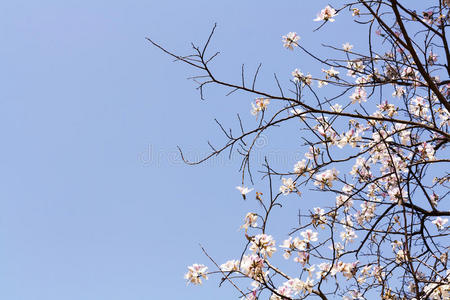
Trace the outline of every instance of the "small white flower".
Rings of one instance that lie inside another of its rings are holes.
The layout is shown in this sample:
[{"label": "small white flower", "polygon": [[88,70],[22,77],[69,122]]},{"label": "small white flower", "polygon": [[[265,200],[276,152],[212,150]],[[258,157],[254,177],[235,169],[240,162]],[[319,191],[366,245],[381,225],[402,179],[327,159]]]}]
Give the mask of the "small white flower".
[{"label": "small white flower", "polygon": [[341,232],[340,235],[341,239],[346,243],[348,242],[352,243],[357,237],[357,236],[354,231],[349,228],[346,228],[346,230]]},{"label": "small white flower", "polygon": [[249,188],[244,186],[237,186],[236,189],[239,190],[239,191],[245,200],[247,194],[253,190],[253,188]]},{"label": "small white flower", "polygon": [[262,255],[271,257],[276,250],[275,241],[271,235],[263,234],[258,234],[252,238],[251,243],[249,250],[253,251],[255,253],[261,253]]},{"label": "small white flower", "polygon": [[316,182],[315,180],[314,185],[319,185],[321,189],[324,189],[325,187],[326,186],[331,188],[333,185],[333,181],[338,179],[338,177],[339,171],[338,171],[334,168],[325,171],[315,176]]},{"label": "small white flower", "polygon": [[335,20],[333,17],[337,15],[336,10],[328,5],[323,9],[322,9],[320,13],[319,13],[314,21],[327,21],[334,22]]},{"label": "small white flower", "polygon": [[436,225],[439,230],[441,230],[445,227],[444,226],[448,221],[448,219],[446,218],[437,217],[434,221],[431,222]]},{"label": "small white flower", "polygon": [[207,279],[208,279],[206,274],[208,269],[205,265],[199,264],[192,264],[194,265],[188,267],[188,273],[185,274],[184,278],[188,280],[188,282],[198,285],[202,284],[202,278]]},{"label": "small white flower", "polygon": [[327,70],[323,69],[322,70],[326,75],[326,79],[332,78],[339,79],[338,74],[339,76],[339,71],[335,70],[333,67],[329,67],[331,68]]},{"label": "small white flower", "polygon": [[280,187],[280,191],[283,195],[287,195],[295,190],[295,183],[292,178],[282,178],[283,185],[281,186]]},{"label": "small white flower", "polygon": [[241,229],[244,228],[246,232],[247,231],[249,227],[256,227],[257,225],[257,218],[258,218],[257,214],[250,212],[248,213],[247,213],[244,219],[244,224],[240,227]]},{"label": "small white flower", "polygon": [[328,82],[321,80],[319,80],[318,83],[318,87],[320,88],[324,86],[328,85]]},{"label": "small white flower", "polygon": [[282,37],[283,45],[286,48],[290,50],[293,50],[294,46],[298,46],[297,41],[301,38],[294,32],[289,32],[288,34]]},{"label": "small white flower", "polygon": [[310,229],[307,230],[300,233],[306,242],[314,242],[318,240],[318,232],[315,232]]},{"label": "small white flower", "polygon": [[294,82],[303,84],[302,85],[302,86],[309,85],[311,85],[312,80],[312,76],[309,74],[305,75],[297,69],[296,69],[292,72],[292,76],[294,77]]},{"label": "small white flower", "polygon": [[338,113],[341,112],[342,112],[343,109],[341,105],[337,103],[331,106],[331,110]]},{"label": "small white flower", "polygon": [[239,268],[239,261],[237,260],[230,260],[224,263],[225,264],[220,265],[220,270],[224,272],[226,272],[237,271]]},{"label": "small white flower", "polygon": [[343,44],[342,47],[343,45],[343,50],[347,52],[351,50],[352,50],[352,49],[354,46],[347,42],[348,43]]},{"label": "small white flower", "polygon": [[399,250],[396,254],[396,262],[400,264],[400,263],[408,261],[408,259],[407,252],[403,250]]},{"label": "small white flower", "polygon": [[255,103],[251,103],[252,107],[251,114],[257,117],[259,112],[262,111],[266,110],[268,105],[270,102],[270,100],[265,98],[256,98],[255,101]]},{"label": "small white flower", "polygon": [[294,166],[294,172],[300,175],[305,175],[304,173],[310,169],[307,167],[307,163],[305,159],[301,159],[303,160],[297,162]]},{"label": "small white flower", "polygon": [[364,88],[364,87],[357,86],[353,94],[350,97],[350,98],[352,101],[352,103],[354,103],[358,102],[359,103],[368,101],[367,100],[367,94]]}]

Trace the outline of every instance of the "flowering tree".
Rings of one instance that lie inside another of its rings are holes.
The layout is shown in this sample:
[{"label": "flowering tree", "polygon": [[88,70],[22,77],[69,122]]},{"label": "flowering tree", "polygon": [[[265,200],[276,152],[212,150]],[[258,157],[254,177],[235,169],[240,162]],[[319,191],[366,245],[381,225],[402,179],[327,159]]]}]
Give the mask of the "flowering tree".
[{"label": "flowering tree", "polygon": [[[227,150],[242,154],[242,183],[236,188],[245,199],[254,190],[244,185],[254,181],[251,177],[250,158],[257,139],[270,128],[295,120],[308,134],[304,144],[304,159],[294,162],[292,170],[275,170],[267,159],[262,166],[268,193],[256,192],[257,209],[247,214],[241,227],[245,237],[242,255],[222,264],[218,263],[205,251],[212,265],[195,264],[189,267],[185,277],[189,283],[201,284],[203,279],[216,275],[221,281],[230,283],[244,299],[302,299],[310,297],[324,299],[450,299],[450,272],[448,268],[449,234],[448,217],[450,213],[448,202],[450,176],[446,168],[450,160],[446,146],[450,141],[450,52],[447,39],[450,0],[416,1],[414,9],[396,0],[355,0],[334,8],[327,6],[320,11],[315,19],[319,29],[342,17],[353,18],[357,25],[367,27],[369,37],[368,52],[359,51],[347,42],[340,47],[326,46],[330,51],[329,57],[322,58],[309,51],[294,31],[282,37],[283,46],[288,50],[301,51],[324,67],[315,75],[296,69],[292,73],[293,90],[285,91],[278,82],[279,92],[275,94],[255,88],[259,67],[254,74],[252,85],[245,84],[243,69],[241,84],[222,81],[209,67],[216,54],[208,55],[208,49],[215,27],[203,47],[192,46],[194,53],[184,56],[169,51],[150,39],[151,43],[173,57],[191,66],[201,73],[194,77],[202,98],[205,87],[213,84],[229,88],[230,92],[241,91],[256,99],[251,104],[251,112],[258,120],[251,130],[245,130],[239,117],[240,132],[237,136],[219,124],[227,139],[221,147],[212,147],[209,155],[196,162],[184,161],[190,164],[201,163]],[[313,188],[329,199],[327,206],[314,208],[300,215],[297,228],[288,232],[288,238],[276,243],[267,224],[274,209],[281,207],[286,197],[297,197],[308,187]],[[278,264],[281,256],[292,263],[292,268],[283,269]]]}]

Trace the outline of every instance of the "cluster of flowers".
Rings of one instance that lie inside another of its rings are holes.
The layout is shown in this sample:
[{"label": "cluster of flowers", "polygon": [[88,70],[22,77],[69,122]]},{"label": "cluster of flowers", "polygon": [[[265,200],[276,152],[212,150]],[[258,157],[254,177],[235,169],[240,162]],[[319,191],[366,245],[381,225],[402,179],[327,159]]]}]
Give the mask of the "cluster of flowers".
[{"label": "cluster of flowers", "polygon": [[[353,279],[360,285],[370,280],[380,285],[386,278],[386,272],[378,263],[342,262],[342,255],[353,248],[352,243],[358,240],[359,230],[372,233],[366,237],[377,243],[377,233],[369,230],[379,209],[385,207],[400,207],[406,204],[412,206],[408,184],[410,167],[416,164],[435,162],[437,145],[442,135],[420,136],[416,128],[418,124],[432,124],[433,130],[450,126],[450,113],[443,107],[436,105],[439,101],[434,94],[420,95],[418,87],[423,86],[423,80],[414,64],[407,66],[397,66],[389,63],[398,53],[388,53],[372,61],[375,65],[378,60],[386,62],[381,72],[361,58],[351,59],[353,45],[346,43],[341,46],[347,56],[347,75],[354,83],[347,105],[330,102],[329,115],[336,116],[350,106],[368,101],[368,87],[378,80],[392,81],[394,99],[390,101],[385,99],[372,106],[375,110],[365,121],[349,120],[344,129],[339,130],[334,117],[316,116],[312,113],[308,114],[308,120],[316,123],[310,127],[319,139],[293,167],[293,172],[281,178],[280,194],[286,196],[295,193],[300,195],[300,178],[307,177],[306,181],[312,180],[318,189],[337,193],[335,206],[328,211],[316,206],[310,214],[311,222],[298,236],[285,239],[280,246],[285,259],[292,259],[306,271],[304,278],[292,278],[282,273],[268,261],[277,251],[275,239],[264,232],[253,236],[247,235],[250,228],[259,229],[257,223],[259,216],[251,212],[246,215],[242,227],[249,242],[249,254],[243,255],[241,260],[229,260],[220,266],[220,272],[234,272],[253,279],[252,291],[242,299],[255,299],[259,287],[266,283],[271,271],[280,274],[288,280],[279,286],[269,299],[278,300],[314,292],[315,282],[340,274],[347,280]],[[325,169],[324,155],[332,145],[341,149],[348,145],[356,152],[351,161],[351,168],[346,175],[333,168]],[[442,277],[443,270],[436,273],[436,281],[423,284],[423,291],[431,299],[450,299],[449,271]],[[320,245],[318,228],[324,229],[330,227],[334,235],[329,249],[333,252],[333,261],[321,262],[313,252]],[[390,262],[401,266],[415,260],[404,241],[395,240],[391,244]],[[203,279],[207,279],[207,266],[195,264],[189,267],[185,279],[194,284],[201,284]],[[325,79],[317,79],[319,87],[343,81],[338,70],[331,65],[329,69],[322,69]],[[314,80],[311,74],[296,69],[292,72],[293,80],[299,87],[311,86]],[[431,222],[440,233],[449,229],[447,217],[425,217],[422,222]],[[317,16],[315,21],[334,22],[338,12],[328,5]],[[284,46],[291,51],[298,46],[299,36],[294,32],[290,32],[282,38]],[[257,98],[252,105],[252,114],[256,116],[269,105],[269,98]],[[291,108],[290,112],[306,123],[305,110],[300,106]],[[427,63],[431,66],[438,64],[438,56],[431,51],[425,53]],[[424,13],[423,21],[430,25],[438,22],[439,17],[434,17],[432,13]],[[342,299],[360,299],[363,295],[357,290],[352,290]],[[237,188],[244,198],[254,189],[239,185]],[[439,201],[439,197],[434,191],[429,201],[435,210]],[[395,230],[395,226],[401,227],[401,221],[395,216],[393,225],[386,230]],[[450,95],[450,84],[440,86],[441,91]],[[412,87],[415,93],[408,98],[409,89],[403,86]],[[352,9],[353,16],[360,16],[359,9]],[[385,299],[395,299],[390,293],[387,289]],[[411,117],[402,119],[399,112],[406,113]],[[399,54],[407,58],[411,58],[402,50]],[[346,176],[351,177],[354,184],[349,184]],[[397,80],[405,86],[395,85]],[[447,256],[441,259],[447,264]],[[433,78],[436,83],[440,78]]]}]

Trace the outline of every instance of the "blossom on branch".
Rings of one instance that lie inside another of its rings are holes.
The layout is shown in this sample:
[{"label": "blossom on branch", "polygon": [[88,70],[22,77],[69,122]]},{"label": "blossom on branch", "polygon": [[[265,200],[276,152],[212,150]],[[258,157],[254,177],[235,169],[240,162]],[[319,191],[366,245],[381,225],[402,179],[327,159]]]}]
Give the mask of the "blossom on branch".
[{"label": "blossom on branch", "polygon": [[448,219],[446,218],[437,217],[436,219],[431,222],[436,225],[439,230],[441,230],[445,227],[444,226],[448,221]]},{"label": "blossom on branch", "polygon": [[192,283],[196,285],[198,285],[202,284],[202,278],[204,279],[208,279],[207,275],[207,271],[208,269],[205,265],[199,264],[194,264],[188,267],[188,273],[185,274],[184,278],[188,280],[188,283]]},{"label": "blossom on branch", "polygon": [[352,50],[354,46],[350,44],[348,42],[342,45],[344,51],[348,52]]},{"label": "blossom on branch", "polygon": [[294,191],[295,191],[295,183],[292,178],[282,178],[282,183],[283,183],[280,187],[280,191],[283,195],[287,195]]},{"label": "blossom on branch", "polygon": [[243,186],[236,186],[236,188],[241,194],[244,198],[245,200],[246,195],[252,191],[253,189],[254,188],[250,188]]},{"label": "blossom on branch", "polygon": [[247,213],[244,219],[244,224],[240,227],[245,229],[245,231],[247,231],[249,227],[256,227],[257,225],[257,218],[258,218],[257,214],[249,212],[250,213]]},{"label": "blossom on branch", "polygon": [[323,9],[321,11],[314,20],[315,21],[326,21],[333,22],[336,20],[332,17],[334,17],[337,15],[336,10],[328,5]]},{"label": "blossom on branch", "polygon": [[305,75],[297,69],[296,69],[292,72],[292,76],[294,77],[294,82],[301,83],[303,87],[304,86],[307,85],[311,85],[312,80],[312,76],[310,74],[306,75]]},{"label": "blossom on branch", "polygon": [[270,101],[269,99],[263,98],[257,98],[255,101],[255,103],[251,103],[252,107],[251,114],[255,116],[258,116],[258,113],[267,109],[268,104],[269,106]]},{"label": "blossom on branch", "polygon": [[340,173],[334,168],[325,171],[315,176],[316,182],[315,180],[314,184],[319,186],[322,190],[326,187],[330,187],[330,189],[333,185],[333,181],[337,180],[338,179],[337,175]]},{"label": "blossom on branch", "polygon": [[298,46],[298,44],[297,43],[300,38],[295,32],[289,32],[288,34],[282,37],[283,45],[286,48],[290,50],[293,50],[293,48]]}]

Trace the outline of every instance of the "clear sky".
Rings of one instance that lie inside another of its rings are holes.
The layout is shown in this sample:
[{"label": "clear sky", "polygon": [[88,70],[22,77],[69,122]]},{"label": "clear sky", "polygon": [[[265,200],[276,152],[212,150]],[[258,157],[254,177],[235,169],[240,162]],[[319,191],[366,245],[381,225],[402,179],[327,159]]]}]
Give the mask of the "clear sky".
[{"label": "clear sky", "polygon": [[[0,156],[0,300],[62,300],[229,299],[238,294],[226,287],[219,290],[215,279],[200,287],[187,287],[183,277],[187,265],[197,262],[208,263],[199,246],[200,242],[219,263],[239,255],[244,239],[238,229],[246,212],[257,207],[254,201],[243,201],[234,187],[240,184],[239,161],[236,157],[229,161],[223,157],[201,166],[191,167],[182,164],[176,150],[178,144],[193,158],[207,152],[207,139],[218,145],[224,140],[214,122],[214,117],[223,121],[225,126],[237,128],[236,113],[242,114],[249,128],[255,124],[250,112],[250,95],[224,96],[227,90],[214,88],[207,89],[207,101],[201,101],[193,83],[185,78],[197,74],[193,70],[172,60],[145,41],[146,35],[182,54],[189,54],[191,42],[204,42],[215,21],[219,24],[211,48],[222,52],[214,68],[224,80],[238,81],[242,62],[252,71],[262,61],[260,87],[275,91],[274,71],[286,86],[292,70],[296,67],[306,71],[313,66],[306,57],[282,48],[281,36],[290,31],[298,31],[301,42],[320,53],[320,42],[339,46],[345,42],[355,43],[366,37],[365,31],[351,31],[344,18],[336,20],[336,27],[325,28],[322,34],[312,34],[314,16],[329,1],[157,1],[131,0],[127,1],[16,0],[0,2],[0,136],[2,140]],[[281,164],[292,167],[297,156],[296,147],[301,142],[299,138],[287,139],[288,131],[275,131],[260,147]],[[297,202],[282,219],[294,226],[298,207],[306,206]]]}]

